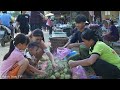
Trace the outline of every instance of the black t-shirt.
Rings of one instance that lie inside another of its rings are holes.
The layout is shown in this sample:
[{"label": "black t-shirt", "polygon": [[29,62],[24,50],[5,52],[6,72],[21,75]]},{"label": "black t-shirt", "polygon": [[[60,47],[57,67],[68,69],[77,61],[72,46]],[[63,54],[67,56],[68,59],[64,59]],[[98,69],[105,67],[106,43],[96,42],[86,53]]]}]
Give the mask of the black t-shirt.
[{"label": "black t-shirt", "polygon": [[27,14],[22,14],[18,16],[16,21],[19,22],[21,28],[22,27],[28,27],[29,25],[29,17],[31,17]]},{"label": "black t-shirt", "polygon": [[75,28],[71,31],[71,34],[73,34],[77,32],[78,30],[79,29]]},{"label": "black t-shirt", "polygon": [[78,31],[75,32],[77,33],[75,33],[70,41],[71,43],[75,43],[79,41],[80,42],[78,43],[83,42],[81,36],[82,32]]}]

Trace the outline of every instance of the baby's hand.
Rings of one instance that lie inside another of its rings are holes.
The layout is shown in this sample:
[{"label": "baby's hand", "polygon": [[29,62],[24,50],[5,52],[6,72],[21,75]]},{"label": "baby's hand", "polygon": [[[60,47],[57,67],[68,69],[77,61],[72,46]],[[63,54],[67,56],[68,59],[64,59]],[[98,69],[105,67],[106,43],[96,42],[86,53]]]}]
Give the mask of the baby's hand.
[{"label": "baby's hand", "polygon": [[39,70],[39,75],[42,76],[46,76],[47,74],[45,71],[41,70]]},{"label": "baby's hand", "polygon": [[41,67],[43,71],[44,70],[45,70],[48,65],[48,61],[45,61],[42,65]]},{"label": "baby's hand", "polygon": [[52,64],[55,69],[58,65],[55,63]]}]

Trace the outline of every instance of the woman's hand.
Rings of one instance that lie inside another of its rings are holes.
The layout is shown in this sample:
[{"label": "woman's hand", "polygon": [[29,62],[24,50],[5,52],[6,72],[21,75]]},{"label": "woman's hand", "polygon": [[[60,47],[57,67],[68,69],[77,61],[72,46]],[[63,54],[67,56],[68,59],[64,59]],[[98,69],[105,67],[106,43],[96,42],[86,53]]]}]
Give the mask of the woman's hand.
[{"label": "woman's hand", "polygon": [[70,60],[68,63],[71,69],[72,68],[76,66],[76,64],[75,66],[76,62],[77,61]]}]

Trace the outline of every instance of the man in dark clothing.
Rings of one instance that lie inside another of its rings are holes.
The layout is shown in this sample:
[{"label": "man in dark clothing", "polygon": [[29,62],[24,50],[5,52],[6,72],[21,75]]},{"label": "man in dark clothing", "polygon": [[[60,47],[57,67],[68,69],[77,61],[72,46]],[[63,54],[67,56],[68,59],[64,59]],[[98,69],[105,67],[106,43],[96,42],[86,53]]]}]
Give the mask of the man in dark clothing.
[{"label": "man in dark clothing", "polygon": [[42,29],[43,21],[44,15],[44,11],[31,11],[30,21],[31,31],[32,31],[38,28],[41,29]]},{"label": "man in dark clothing", "polygon": [[71,60],[75,58],[79,60],[80,59],[84,59],[84,58],[88,57],[89,53],[89,50],[84,44],[81,37],[82,32],[85,30],[86,27],[87,29],[86,24],[87,22],[88,24],[86,16],[82,15],[78,15],[80,16],[77,16],[75,20],[76,24],[77,31],[73,34],[72,38],[68,41],[66,45],[62,46],[65,48],[66,47],[70,49],[74,48],[75,46],[78,50],[79,48],[79,54],[80,58],[77,56],[79,55],[72,56],[74,57],[69,58],[69,60]]},{"label": "man in dark clothing", "polygon": [[75,27],[76,28],[72,29],[71,34],[73,35],[79,30]]},{"label": "man in dark clothing", "polygon": [[70,41],[72,43],[73,43],[80,42],[78,43],[82,42],[81,35],[82,32],[78,31],[77,30]]},{"label": "man in dark clothing", "polygon": [[16,20],[17,22],[17,26],[20,25],[20,27],[19,28],[21,33],[28,34],[29,32],[29,16],[30,15],[26,14],[26,11],[22,11],[22,14],[18,16]]},{"label": "man in dark clothing", "polygon": [[[85,17],[87,16],[82,15],[78,15],[80,16],[77,16],[75,20],[77,29],[78,29],[78,32],[77,30],[73,36],[72,37],[70,41],[69,39],[69,41],[64,47],[72,48],[75,47],[79,47],[82,41],[81,36],[82,31],[83,32],[86,25],[87,18]],[[78,42],[79,40],[79,44]]]}]

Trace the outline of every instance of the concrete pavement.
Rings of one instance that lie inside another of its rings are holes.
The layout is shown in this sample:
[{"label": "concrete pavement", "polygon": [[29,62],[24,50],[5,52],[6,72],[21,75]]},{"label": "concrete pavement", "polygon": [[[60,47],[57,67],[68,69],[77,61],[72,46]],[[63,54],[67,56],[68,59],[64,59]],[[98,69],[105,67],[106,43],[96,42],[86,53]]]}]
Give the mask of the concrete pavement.
[{"label": "concrete pavement", "polygon": [[5,47],[1,47],[1,44],[0,47],[0,61],[2,61],[5,54],[8,52],[10,43],[6,43],[6,46]]}]

